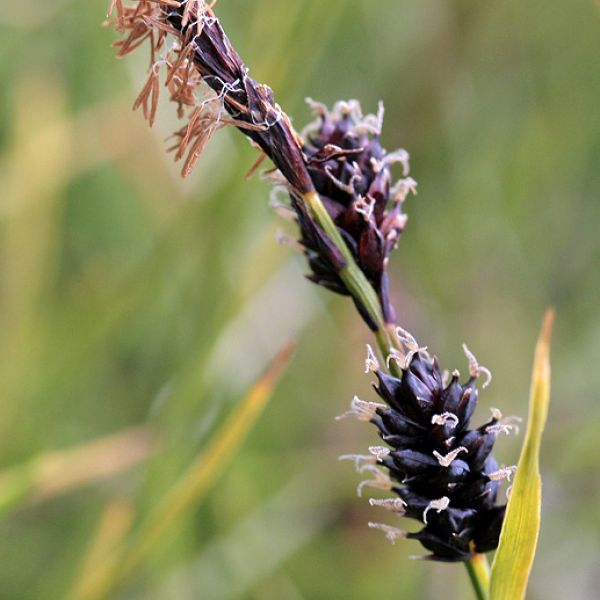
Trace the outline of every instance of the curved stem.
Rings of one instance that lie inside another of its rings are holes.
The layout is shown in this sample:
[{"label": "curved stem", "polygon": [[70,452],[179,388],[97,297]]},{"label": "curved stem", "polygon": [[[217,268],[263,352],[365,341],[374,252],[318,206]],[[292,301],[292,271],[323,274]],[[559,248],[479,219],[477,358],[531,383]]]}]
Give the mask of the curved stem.
[{"label": "curved stem", "polygon": [[467,562],[465,564],[471,582],[476,596],[477,600],[488,600],[489,596],[489,580],[490,576],[489,565],[487,558],[484,554],[474,554],[472,558]]},{"label": "curved stem", "polygon": [[[338,249],[346,261],[346,265],[338,274],[351,294],[365,309],[377,327],[375,334],[378,346],[384,362],[387,358],[391,349],[395,347],[393,339],[389,332],[389,324],[386,324],[383,318],[379,299],[375,291],[359,267],[322,202],[317,192],[313,190],[302,196],[315,220]],[[390,370],[394,375],[398,376],[398,368],[394,361],[391,361]]]}]

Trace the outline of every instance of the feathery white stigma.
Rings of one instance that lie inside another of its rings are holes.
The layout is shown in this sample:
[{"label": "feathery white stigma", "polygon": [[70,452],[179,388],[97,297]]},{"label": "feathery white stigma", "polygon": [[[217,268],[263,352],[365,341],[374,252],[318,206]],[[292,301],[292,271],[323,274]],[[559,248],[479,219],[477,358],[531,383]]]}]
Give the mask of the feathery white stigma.
[{"label": "feathery white stigma", "polygon": [[479,375],[483,373],[486,377],[486,379],[482,385],[482,388],[485,389],[490,383],[492,379],[492,375],[490,371],[485,367],[481,366],[474,355],[469,349],[466,344],[463,344],[463,350],[469,362],[470,372],[471,377],[479,377]]},{"label": "feathery white stigma", "polygon": [[445,467],[449,467],[461,452],[469,453],[466,447],[461,446],[445,455],[441,455],[438,451],[433,451],[433,454],[438,461],[441,466]]},{"label": "feathery white stigma", "polygon": [[433,415],[431,422],[432,424],[436,425],[445,426],[448,422],[453,430],[457,425],[458,425],[459,421],[458,417],[454,413],[448,412],[444,412],[444,413]]},{"label": "feathery white stigma", "polygon": [[372,522],[368,523],[369,528],[377,529],[385,533],[386,538],[393,544],[395,543],[397,539],[403,539],[407,536],[407,532],[391,526],[384,524]]},{"label": "feathery white stigma", "polygon": [[431,510],[435,510],[438,514],[445,510],[449,507],[450,501],[448,497],[444,496],[441,498],[436,500],[432,500],[425,509],[423,513],[423,522],[428,525],[427,517],[427,513]]},{"label": "feathery white stigma", "polygon": [[398,497],[394,498],[379,499],[371,498],[370,497],[369,502],[370,506],[375,507],[381,507],[392,512],[400,514],[404,514],[405,510],[404,510],[407,505],[405,501]]},{"label": "feathery white stigma", "polygon": [[380,368],[379,362],[370,344],[367,344],[367,357],[365,361],[365,373],[374,372],[378,371]]},{"label": "feathery white stigma", "polygon": [[388,491],[392,489],[392,482],[388,474],[383,472],[375,466],[366,464],[361,468],[361,472],[368,472],[372,474],[373,478],[368,480],[364,480],[359,483],[357,487],[357,496],[362,498],[362,490],[366,487]]},{"label": "feathery white stigma", "polygon": [[494,472],[487,475],[488,478],[492,481],[500,481],[506,479],[508,482],[517,470],[516,465],[508,467],[504,467]]},{"label": "feathery white stigma", "polygon": [[390,454],[390,450],[388,447],[380,446],[369,446],[368,450],[376,459],[379,463],[381,461]]},{"label": "feathery white stigma", "polygon": [[351,410],[336,417],[336,420],[341,420],[348,417],[354,417],[361,421],[370,421],[376,414],[377,408],[386,408],[385,404],[364,401],[355,396],[351,402]]},{"label": "feathery white stigma", "polygon": [[363,472],[365,466],[370,464],[371,465],[376,465],[376,458],[371,455],[349,454],[338,456],[338,460],[349,460],[353,462],[355,466],[355,470],[359,473]]}]

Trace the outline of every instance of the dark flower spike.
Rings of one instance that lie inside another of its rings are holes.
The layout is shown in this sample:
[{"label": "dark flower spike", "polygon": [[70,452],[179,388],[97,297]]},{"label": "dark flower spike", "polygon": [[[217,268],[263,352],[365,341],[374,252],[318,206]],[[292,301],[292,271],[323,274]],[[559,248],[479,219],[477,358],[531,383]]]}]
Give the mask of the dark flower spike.
[{"label": "dark flower spike", "polygon": [[[303,148],[313,183],[330,215],[352,252],[354,258],[379,296],[384,320],[388,323],[394,323],[396,319],[389,297],[387,267],[390,253],[396,246],[408,218],[402,211],[403,203],[410,192],[416,193],[416,182],[409,176],[408,154],[404,149],[389,153],[382,148],[380,140],[384,111],[381,103],[377,115],[364,115],[358,101],[338,102],[330,112],[324,105],[308,99],[309,103],[319,118],[303,131],[304,144]],[[301,224],[302,238],[313,274],[310,278],[317,283],[343,294],[349,294],[335,270],[322,262],[313,237]],[[404,177],[394,184],[390,168],[396,163],[401,163]]]},{"label": "dark flower spike", "polygon": [[371,506],[382,507],[397,515],[420,521],[424,526],[420,531],[410,534],[389,525],[369,523],[370,527],[382,530],[392,543],[401,538],[417,539],[431,554],[425,558],[441,561],[468,561],[474,553],[486,552],[497,547],[505,506],[496,504],[502,480],[509,480],[516,467],[499,468],[491,453],[497,434],[515,431],[515,418],[503,418],[498,409],[492,409],[492,419],[477,429],[468,428],[477,400],[477,382],[483,373],[489,382],[489,372],[478,364],[472,353],[465,347],[465,353],[469,361],[470,375],[466,382],[460,384],[460,374],[455,370],[450,381],[445,383],[436,359],[429,356],[410,335],[400,331],[398,336],[407,353],[397,352],[393,357],[401,366],[401,375],[397,378],[383,372],[369,350],[366,365],[378,378],[373,387],[385,404],[363,401],[354,397],[349,412],[341,416],[352,416],[374,424],[386,446],[372,446],[366,455],[346,455],[340,458],[352,460],[360,473],[368,473],[370,477],[359,485],[359,495],[366,486],[394,492],[396,497],[369,500]]},{"label": "dark flower spike", "polygon": [[[381,147],[380,138],[383,116],[382,104],[377,115],[364,116],[357,101],[339,102],[330,113],[323,105],[310,101],[319,119],[306,130],[306,140],[296,133],[289,118],[275,101],[269,87],[254,80],[226,35],[212,9],[215,2],[208,3],[203,0],[138,0],[129,6],[121,0],[113,0],[109,14],[117,13],[109,22],[123,37],[116,44],[119,56],[125,56],[147,41],[150,48],[149,78],[134,104],[134,109],[141,108],[151,126],[157,110],[161,67],[167,71],[164,83],[177,106],[179,118],[187,118],[187,122],[174,136],[175,142],[171,148],[177,160],[184,159],[182,172],[185,177],[190,173],[212,135],[220,128],[231,125],[239,129],[276,167],[275,179],[291,197],[291,206],[301,233],[300,242],[312,272],[309,279],[337,293],[351,296],[365,322],[375,331],[396,320],[389,296],[387,268],[390,252],[396,245],[406,223],[402,205],[408,193],[416,191],[416,182],[408,176],[408,154],[404,150],[388,153]],[[343,275],[350,260],[355,262],[374,295],[369,307]],[[340,239],[327,235],[306,202],[307,196],[317,195]],[[404,178],[392,184],[391,166],[401,163]]]}]

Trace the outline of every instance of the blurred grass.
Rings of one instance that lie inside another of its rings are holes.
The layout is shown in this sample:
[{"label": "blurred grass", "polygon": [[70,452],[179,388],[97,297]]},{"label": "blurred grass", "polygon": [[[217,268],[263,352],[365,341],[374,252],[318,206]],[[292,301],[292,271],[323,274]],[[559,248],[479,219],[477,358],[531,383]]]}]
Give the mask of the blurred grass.
[{"label": "blurred grass", "polygon": [[[228,581],[212,581],[215,596],[259,599],[466,598],[469,593],[462,568],[407,561],[419,549],[411,543],[388,546],[366,526],[371,510],[354,496],[355,475],[336,461],[339,453],[361,450],[375,439],[369,427],[333,421],[354,393],[370,394],[360,365],[367,336],[344,299],[331,298],[302,280],[302,259],[273,241],[280,223],[267,207],[267,184],[243,179],[255,155],[233,131],[219,133],[189,181],[182,182],[164,147],[175,124],[171,108],[163,103],[152,132],[129,110],[142,80],[146,56],[116,62],[110,47],[112,33],[100,27],[106,3],[28,1],[4,7],[0,16],[0,214],[0,370],[2,385],[0,466],[5,469],[145,423],[159,431],[166,445],[145,468],[13,512],[0,522],[2,599],[64,598],[108,503],[135,504],[141,520],[179,476],[283,340],[297,335],[299,349],[289,374],[257,428],[218,485],[155,559],[117,598],[165,598],[196,589],[198,574],[220,570]],[[302,99],[308,95],[327,102],[355,96],[371,111],[380,97],[387,103],[384,143],[409,149],[420,195],[407,206],[410,222],[393,266],[394,291],[403,324],[450,366],[464,367],[459,344],[464,340],[494,373],[494,383],[481,397],[481,420],[490,405],[524,417],[531,355],[540,311],[552,302],[560,315],[555,341],[553,395],[541,465],[544,487],[542,530],[529,598],[593,598],[600,584],[595,566],[600,552],[597,391],[600,373],[589,366],[600,350],[600,244],[597,231],[600,218],[599,8],[592,0],[576,3],[379,0],[288,0],[284,2],[220,0],[218,12],[257,80],[269,82],[299,128],[310,118]],[[497,458],[506,464],[515,463],[520,439],[500,440]],[[271,540],[274,556],[255,551]]]},{"label": "blurred grass", "polygon": [[186,519],[187,515],[200,503],[222,475],[229,462],[240,450],[243,443],[273,395],[277,384],[291,357],[292,344],[288,343],[282,348],[266,370],[244,395],[224,424],[213,433],[210,442],[193,461],[171,488],[167,489],[161,499],[129,540],[117,540],[112,551],[106,550],[95,564],[92,559],[97,553],[96,549],[107,544],[99,542],[108,538],[104,531],[114,529],[112,523],[115,519],[109,519],[105,527],[103,518],[85,567],[77,579],[72,595],[73,599],[98,600],[107,597],[116,590],[159,549]]}]

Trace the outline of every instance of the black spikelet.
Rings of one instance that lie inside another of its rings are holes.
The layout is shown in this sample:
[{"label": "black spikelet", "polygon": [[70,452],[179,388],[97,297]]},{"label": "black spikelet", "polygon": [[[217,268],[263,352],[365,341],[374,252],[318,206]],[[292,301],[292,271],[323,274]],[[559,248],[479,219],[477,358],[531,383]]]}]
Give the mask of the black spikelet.
[{"label": "black spikelet", "polygon": [[[470,352],[465,348],[471,367],[471,377],[462,385],[455,370],[446,386],[437,360],[418,350],[408,356],[399,379],[379,370],[376,360],[369,361],[377,378],[374,388],[386,405],[354,400],[351,415],[374,423],[387,446],[372,446],[368,456],[344,456],[356,461],[359,470],[374,473],[374,479],[362,483],[359,490],[367,486],[393,491],[398,497],[391,499],[371,499],[370,503],[425,524],[424,528],[414,533],[408,533],[387,525],[370,523],[371,527],[383,530],[392,541],[399,537],[418,540],[432,554],[426,558],[441,561],[466,561],[474,554],[496,549],[506,507],[496,504],[502,479],[511,477],[514,467],[500,469],[491,453],[498,432],[508,433],[515,428],[514,418],[504,419],[497,409],[492,409],[492,419],[475,430],[468,427],[477,403],[478,393],[476,385],[481,372],[488,372],[479,366]],[[381,472],[376,464],[385,467],[389,473]]]},{"label": "black spikelet", "polygon": [[[408,176],[408,153],[403,150],[388,153],[381,145],[380,137],[383,120],[383,104],[377,115],[363,115],[360,105],[356,100],[338,102],[330,112],[323,104],[309,101],[318,118],[303,134],[305,141],[303,149],[310,178],[325,207],[352,253],[355,260],[379,296],[384,321],[395,323],[395,315],[389,298],[387,267],[390,253],[396,246],[407,221],[401,207],[409,191],[416,192],[416,182]],[[312,272],[309,279],[340,294],[350,294],[339,276],[339,265],[329,259],[315,228],[304,215],[298,214],[302,236],[300,241],[305,248]],[[394,163],[402,163],[404,178],[393,184],[391,169]]]}]

